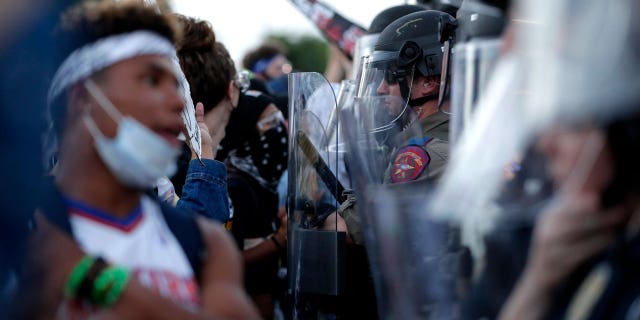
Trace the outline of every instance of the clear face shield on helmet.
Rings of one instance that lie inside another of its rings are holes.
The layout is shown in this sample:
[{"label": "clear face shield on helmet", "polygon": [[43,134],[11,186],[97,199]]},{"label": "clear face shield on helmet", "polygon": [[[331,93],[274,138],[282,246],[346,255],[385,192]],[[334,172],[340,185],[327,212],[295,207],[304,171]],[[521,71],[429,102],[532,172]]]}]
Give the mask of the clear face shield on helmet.
[{"label": "clear face shield on helmet", "polygon": [[362,59],[372,54],[374,50],[375,45],[379,37],[379,34],[369,34],[361,37],[357,40],[355,49],[354,50],[353,61],[352,65],[356,67],[352,71],[351,79],[359,83],[360,77],[362,73]]},{"label": "clear face shield on helmet", "polygon": [[366,102],[371,104],[366,110],[372,114],[366,115],[365,119],[369,120],[369,129],[371,133],[385,138],[396,133],[404,130],[416,120],[416,115],[408,104],[411,97],[411,89],[413,82],[414,68],[413,64],[400,65],[397,52],[376,51],[371,55],[363,58],[362,73],[358,87],[357,96],[360,100],[361,105]]}]

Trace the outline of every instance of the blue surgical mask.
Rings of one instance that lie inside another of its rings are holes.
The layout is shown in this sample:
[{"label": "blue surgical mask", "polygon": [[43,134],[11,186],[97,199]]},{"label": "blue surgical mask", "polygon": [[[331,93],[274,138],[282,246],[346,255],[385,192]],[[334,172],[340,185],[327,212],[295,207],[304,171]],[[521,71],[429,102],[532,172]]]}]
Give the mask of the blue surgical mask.
[{"label": "blue surgical mask", "polygon": [[127,186],[140,189],[145,189],[154,187],[158,179],[164,176],[170,176],[174,174],[177,168],[176,162],[180,151],[171,145],[161,137],[130,116],[123,116],[92,80],[88,79],[84,82],[84,86],[95,100],[118,125],[117,133],[114,138],[106,138],[98,128],[89,114],[85,114],[83,120],[93,138],[97,152],[105,164],[118,181]]}]

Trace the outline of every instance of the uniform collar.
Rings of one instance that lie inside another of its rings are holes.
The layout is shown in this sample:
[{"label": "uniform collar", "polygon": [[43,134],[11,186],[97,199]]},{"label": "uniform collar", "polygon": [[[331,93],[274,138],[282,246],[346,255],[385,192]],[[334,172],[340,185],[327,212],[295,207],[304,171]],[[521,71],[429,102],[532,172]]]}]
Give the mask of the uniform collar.
[{"label": "uniform collar", "polygon": [[421,120],[420,123],[424,131],[431,131],[437,127],[438,127],[449,122],[449,115],[446,114],[440,111],[437,112]]}]

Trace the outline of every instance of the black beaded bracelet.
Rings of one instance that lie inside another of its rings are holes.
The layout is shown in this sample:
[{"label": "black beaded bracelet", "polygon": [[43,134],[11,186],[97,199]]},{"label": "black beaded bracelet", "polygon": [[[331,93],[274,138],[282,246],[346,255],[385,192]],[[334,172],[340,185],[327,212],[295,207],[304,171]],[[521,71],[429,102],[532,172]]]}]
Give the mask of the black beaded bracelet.
[{"label": "black beaded bracelet", "polygon": [[77,292],[77,297],[87,300],[91,300],[91,293],[93,286],[95,280],[98,276],[108,265],[106,261],[101,257],[97,257],[96,259],[88,271],[86,275],[80,285]]}]

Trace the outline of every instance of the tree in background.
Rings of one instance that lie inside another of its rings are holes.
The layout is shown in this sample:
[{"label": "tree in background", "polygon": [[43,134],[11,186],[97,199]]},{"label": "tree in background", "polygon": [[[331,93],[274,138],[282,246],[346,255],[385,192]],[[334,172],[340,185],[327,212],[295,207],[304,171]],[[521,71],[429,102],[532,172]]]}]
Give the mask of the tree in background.
[{"label": "tree in background", "polygon": [[330,49],[329,45],[324,39],[309,35],[295,36],[288,34],[270,34],[264,41],[275,41],[281,43],[286,50],[286,56],[291,62],[295,72],[315,72],[324,73],[326,67],[328,62]]}]

